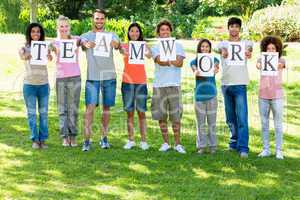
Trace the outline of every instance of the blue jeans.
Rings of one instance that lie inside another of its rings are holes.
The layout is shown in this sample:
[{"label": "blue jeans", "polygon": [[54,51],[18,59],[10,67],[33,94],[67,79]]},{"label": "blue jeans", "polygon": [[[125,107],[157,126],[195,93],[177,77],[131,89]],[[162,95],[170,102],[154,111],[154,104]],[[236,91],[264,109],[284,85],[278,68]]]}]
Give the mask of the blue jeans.
[{"label": "blue jeans", "polygon": [[[24,84],[23,89],[23,93],[26,106],[27,110],[28,120],[29,127],[31,132],[31,140],[36,142],[39,141],[41,142],[46,140],[48,137],[48,111],[49,89],[49,84],[40,85],[36,85]],[[38,103],[39,121],[39,127],[38,129],[37,125],[36,103],[37,101]]]},{"label": "blue jeans", "polygon": [[226,122],[230,130],[231,135],[229,145],[230,148],[235,149],[239,152],[244,152],[248,153],[249,151],[248,143],[249,139],[248,124],[248,119],[247,96],[247,85],[232,85],[228,86],[223,84],[222,89],[224,99],[226,118]]},{"label": "blue jeans", "polygon": [[127,112],[131,112],[135,110],[135,109],[140,112],[146,112],[147,108],[147,85],[145,84],[133,84],[125,83],[123,82],[121,87],[123,104],[124,110]]}]

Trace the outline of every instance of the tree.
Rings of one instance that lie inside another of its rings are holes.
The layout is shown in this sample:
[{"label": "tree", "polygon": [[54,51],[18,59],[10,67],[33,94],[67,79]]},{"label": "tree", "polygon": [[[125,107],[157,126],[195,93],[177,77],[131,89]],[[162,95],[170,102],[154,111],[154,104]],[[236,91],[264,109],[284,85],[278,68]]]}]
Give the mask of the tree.
[{"label": "tree", "polygon": [[37,0],[29,0],[30,10],[30,20],[31,24],[33,22],[37,22],[37,2],[38,4]]},{"label": "tree", "polygon": [[97,0],[97,2],[98,8],[103,9],[104,7],[104,0]]}]

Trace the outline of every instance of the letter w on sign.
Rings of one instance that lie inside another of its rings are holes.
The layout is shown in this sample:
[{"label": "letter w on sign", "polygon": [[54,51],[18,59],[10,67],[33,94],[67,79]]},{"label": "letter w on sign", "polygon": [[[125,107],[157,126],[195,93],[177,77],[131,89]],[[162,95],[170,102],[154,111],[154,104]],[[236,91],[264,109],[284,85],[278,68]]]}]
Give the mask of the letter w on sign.
[{"label": "letter w on sign", "polygon": [[47,56],[48,52],[48,42],[44,41],[32,41],[31,44],[31,53],[32,59],[31,57],[30,64],[33,65],[47,65],[48,60]]},{"label": "letter w on sign", "polygon": [[163,61],[175,61],[176,59],[176,42],[175,38],[160,38],[159,40],[160,60]]},{"label": "letter w on sign", "polygon": [[145,62],[145,48],[146,42],[144,41],[130,41],[129,44],[129,59],[128,63],[131,64],[144,64]]},{"label": "letter w on sign", "polygon": [[214,56],[212,54],[208,53],[199,53],[197,56],[197,69],[201,72],[201,76],[206,77],[210,77],[214,76]]},{"label": "letter w on sign", "polygon": [[94,56],[109,57],[110,55],[111,48],[112,34],[108,33],[104,33],[98,32],[96,34],[96,39],[95,41],[96,45],[93,50],[94,50]]},{"label": "letter w on sign", "polygon": [[228,59],[227,61],[228,65],[233,66],[240,66],[245,64],[245,59],[246,61],[245,54],[245,43],[243,42],[229,42],[228,51]]},{"label": "letter w on sign", "polygon": [[278,70],[279,55],[278,52],[262,52],[261,59],[261,75],[266,76],[277,76]]},{"label": "letter w on sign", "polygon": [[63,63],[76,63],[76,54],[75,52],[77,48],[76,40],[61,40],[58,42],[60,42],[59,59],[60,59],[59,61]]}]

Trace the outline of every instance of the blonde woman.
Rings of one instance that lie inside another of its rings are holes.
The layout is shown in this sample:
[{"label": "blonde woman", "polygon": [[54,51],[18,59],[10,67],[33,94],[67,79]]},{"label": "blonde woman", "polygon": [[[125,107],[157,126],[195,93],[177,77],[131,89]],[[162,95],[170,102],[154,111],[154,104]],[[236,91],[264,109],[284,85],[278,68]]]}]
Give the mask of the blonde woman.
[{"label": "blonde woman", "polygon": [[70,33],[71,26],[69,18],[64,16],[60,16],[57,20],[57,39],[53,43],[53,49],[56,55],[56,66],[57,70],[56,77],[56,83],[57,101],[59,117],[59,128],[60,134],[63,140],[62,145],[66,147],[69,146],[73,147],[77,146],[76,141],[76,136],[78,132],[77,124],[79,107],[81,86],[81,82],[80,69],[78,59],[78,55],[80,40],[80,36],[72,36]]}]

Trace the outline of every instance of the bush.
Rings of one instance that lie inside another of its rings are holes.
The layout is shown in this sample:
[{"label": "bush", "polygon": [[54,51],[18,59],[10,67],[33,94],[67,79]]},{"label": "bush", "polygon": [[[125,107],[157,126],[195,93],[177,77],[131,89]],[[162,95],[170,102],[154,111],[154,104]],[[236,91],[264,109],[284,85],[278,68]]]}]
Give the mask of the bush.
[{"label": "bush", "polygon": [[285,41],[300,41],[300,14],[299,12],[300,6],[293,6],[285,5],[283,6],[275,6],[260,10],[256,11],[251,18],[248,25],[249,33],[253,35],[259,36],[261,38],[267,35],[276,35],[281,37]]}]

